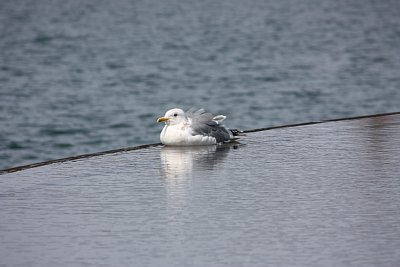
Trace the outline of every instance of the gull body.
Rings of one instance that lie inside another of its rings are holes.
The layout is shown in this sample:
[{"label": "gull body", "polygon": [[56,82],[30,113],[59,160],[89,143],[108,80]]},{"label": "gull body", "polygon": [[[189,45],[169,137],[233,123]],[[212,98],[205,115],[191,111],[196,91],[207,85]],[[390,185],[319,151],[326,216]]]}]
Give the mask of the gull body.
[{"label": "gull body", "polygon": [[222,125],[222,122],[226,117],[222,115],[214,116],[212,114],[208,113],[201,109],[195,112],[191,110],[185,113],[182,109],[175,108],[166,112],[164,116],[159,118],[156,122],[165,122],[165,125],[160,135],[160,140],[163,145],[180,146],[209,145],[212,145],[224,142],[230,141],[233,137],[232,133]]}]

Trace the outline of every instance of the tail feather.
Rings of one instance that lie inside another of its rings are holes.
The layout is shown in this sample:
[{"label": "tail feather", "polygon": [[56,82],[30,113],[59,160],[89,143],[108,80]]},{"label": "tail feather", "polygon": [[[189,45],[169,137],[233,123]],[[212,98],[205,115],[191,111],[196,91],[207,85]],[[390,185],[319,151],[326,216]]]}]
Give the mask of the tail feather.
[{"label": "tail feather", "polygon": [[244,132],[240,130],[236,129],[229,129],[229,130],[232,134],[234,136],[245,136]]}]

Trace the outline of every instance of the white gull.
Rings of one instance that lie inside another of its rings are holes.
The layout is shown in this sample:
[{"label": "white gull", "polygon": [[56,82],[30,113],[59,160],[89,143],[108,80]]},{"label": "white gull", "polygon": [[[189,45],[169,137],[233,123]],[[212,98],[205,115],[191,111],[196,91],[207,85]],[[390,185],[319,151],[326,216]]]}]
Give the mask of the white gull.
[{"label": "white gull", "polygon": [[207,145],[213,145],[239,139],[235,137],[240,131],[227,129],[222,123],[225,120],[226,116],[222,115],[213,116],[211,113],[207,113],[202,109],[195,111],[192,109],[185,113],[182,109],[175,108],[166,112],[163,117],[158,118],[157,122],[165,122],[165,125],[160,135],[160,140],[163,145],[184,146]]}]

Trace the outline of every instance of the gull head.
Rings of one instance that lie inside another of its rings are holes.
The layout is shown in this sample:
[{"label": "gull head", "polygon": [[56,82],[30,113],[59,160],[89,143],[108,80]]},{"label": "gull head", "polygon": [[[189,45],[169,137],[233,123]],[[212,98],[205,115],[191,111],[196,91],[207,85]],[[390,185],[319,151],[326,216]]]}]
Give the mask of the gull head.
[{"label": "gull head", "polygon": [[176,125],[185,122],[187,119],[184,111],[178,108],[173,108],[175,109],[168,110],[163,117],[158,118],[157,122],[164,122],[169,125]]}]

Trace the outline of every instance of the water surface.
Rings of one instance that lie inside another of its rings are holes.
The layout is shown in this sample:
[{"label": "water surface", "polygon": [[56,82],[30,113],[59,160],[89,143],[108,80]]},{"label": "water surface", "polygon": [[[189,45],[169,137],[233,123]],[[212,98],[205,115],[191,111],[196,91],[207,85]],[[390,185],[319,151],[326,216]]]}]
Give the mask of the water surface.
[{"label": "water surface", "polygon": [[156,142],[162,127],[155,124],[155,119],[173,107],[203,107],[216,114],[228,115],[227,125],[233,128],[248,129],[325,119],[399,111],[400,95],[400,38],[399,1],[321,0],[296,1],[286,0],[214,1],[180,0],[110,1],[103,0],[87,3],[78,0],[1,0],[0,8],[0,169],[24,164],[86,153]]},{"label": "water surface", "polygon": [[49,165],[0,176],[0,265],[7,266],[396,266],[400,260],[400,212],[400,185],[398,160],[400,155],[400,114],[359,120],[335,122],[251,133],[238,144],[220,147],[180,148],[154,147]]}]

